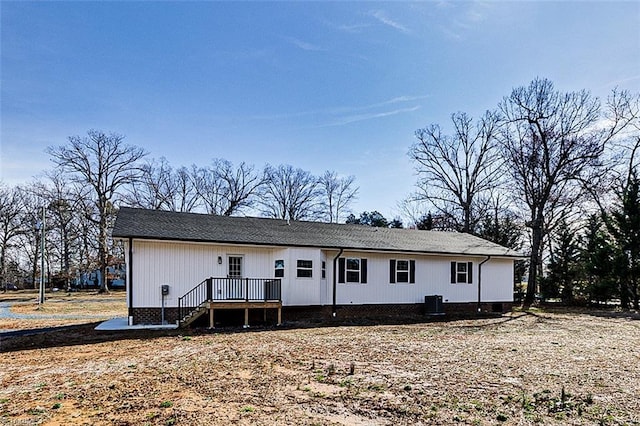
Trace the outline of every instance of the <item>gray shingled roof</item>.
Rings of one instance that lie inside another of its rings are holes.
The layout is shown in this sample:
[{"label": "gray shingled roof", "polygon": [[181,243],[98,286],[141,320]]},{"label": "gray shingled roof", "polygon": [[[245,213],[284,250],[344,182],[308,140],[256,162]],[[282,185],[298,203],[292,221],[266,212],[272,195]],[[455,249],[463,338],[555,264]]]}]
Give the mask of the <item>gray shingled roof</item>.
[{"label": "gray shingled roof", "polygon": [[232,217],[128,208],[123,207],[119,210],[112,234],[114,238],[130,238],[257,245],[311,247],[394,252],[409,252],[517,257],[523,257],[520,253],[477,237],[462,233],[379,228],[357,225],[296,221],[249,217]]}]

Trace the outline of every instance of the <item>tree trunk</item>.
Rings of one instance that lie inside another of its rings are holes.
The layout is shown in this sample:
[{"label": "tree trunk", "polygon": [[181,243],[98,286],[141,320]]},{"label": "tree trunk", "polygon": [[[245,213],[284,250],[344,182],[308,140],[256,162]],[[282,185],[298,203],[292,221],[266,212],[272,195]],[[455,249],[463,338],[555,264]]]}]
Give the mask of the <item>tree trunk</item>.
[{"label": "tree trunk", "polygon": [[0,285],[5,284],[3,293],[7,293],[7,287],[5,281],[5,269],[6,247],[6,242],[3,242],[1,247],[0,248]]},{"label": "tree trunk", "polygon": [[99,291],[101,293],[108,293],[109,289],[107,283],[107,259],[108,255],[107,240],[107,223],[106,212],[101,214],[100,220],[99,239],[99,267],[101,274],[101,281]]},{"label": "tree trunk", "polygon": [[528,309],[533,303],[535,299],[536,287],[538,279],[538,269],[540,262],[540,254],[543,235],[542,220],[538,219],[532,225],[532,242],[530,262],[530,269],[526,294],[523,303],[523,308]]},{"label": "tree trunk", "polygon": [[471,229],[471,207],[470,203],[463,203],[463,227],[462,232],[470,234],[472,230]]},{"label": "tree trunk", "polygon": [[567,278],[563,284],[563,285],[561,293],[561,297],[564,304],[571,305],[574,303],[574,297],[573,284],[571,280]]},{"label": "tree trunk", "polygon": [[620,297],[621,307],[624,309],[628,309],[630,305],[629,288],[629,283],[628,278],[624,277],[620,279]]},{"label": "tree trunk", "polygon": [[39,247],[40,249],[40,237],[36,236],[35,242],[36,242],[35,246],[35,250],[34,254],[32,271],[31,276],[33,287],[34,289],[38,289],[39,285],[36,281],[37,272],[38,268],[38,259],[40,252]]}]

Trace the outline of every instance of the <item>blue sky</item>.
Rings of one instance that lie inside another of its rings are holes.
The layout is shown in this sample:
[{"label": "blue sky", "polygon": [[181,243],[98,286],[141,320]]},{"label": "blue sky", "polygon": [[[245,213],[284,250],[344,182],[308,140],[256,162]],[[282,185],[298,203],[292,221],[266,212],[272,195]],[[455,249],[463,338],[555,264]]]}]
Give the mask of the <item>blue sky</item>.
[{"label": "blue sky", "polygon": [[640,2],[130,2],[24,2],[1,1],[1,77],[0,180],[11,185],[29,181],[51,165],[45,147],[64,144],[68,136],[81,135],[91,128],[124,134],[128,143],[144,147],[155,158],[166,157],[173,166],[207,165],[213,157],[262,165],[287,163],[320,175],[325,169],[356,177],[361,192],[354,211],[378,210],[390,218],[399,213],[396,203],[414,190],[415,174],[407,153],[417,129],[436,122],[448,127],[450,113],[464,111],[475,117],[492,108],[516,86],[526,85],[537,76],[551,79],[561,91],[588,89],[604,99],[614,86],[640,93]]}]

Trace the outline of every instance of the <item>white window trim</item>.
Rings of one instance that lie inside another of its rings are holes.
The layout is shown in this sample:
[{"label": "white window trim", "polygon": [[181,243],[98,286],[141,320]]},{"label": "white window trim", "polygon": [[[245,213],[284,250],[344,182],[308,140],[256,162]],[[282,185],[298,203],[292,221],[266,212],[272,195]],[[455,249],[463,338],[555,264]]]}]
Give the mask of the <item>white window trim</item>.
[{"label": "white window trim", "polygon": [[[345,258],[345,284],[361,284],[362,282],[362,259],[360,258]],[[349,264],[349,260],[357,260],[358,262],[358,269],[349,269],[348,264]],[[348,276],[349,278],[349,272],[357,272],[358,274],[358,280],[356,281],[349,281]]]},{"label": "white window trim", "polygon": [[[244,276],[244,255],[240,254],[227,254],[227,276],[230,278],[243,278]],[[230,259],[232,258],[240,258],[240,276],[231,276],[231,270]]]},{"label": "white window trim", "polygon": [[[452,264],[455,264],[454,269],[455,273],[452,277],[451,284],[473,284],[474,277],[473,268],[473,262],[467,261],[452,261]],[[466,266],[464,266],[465,271],[463,272],[459,270],[461,264]],[[464,276],[464,280],[459,279],[461,275]]]},{"label": "white window trim", "polygon": [[[284,274],[285,268],[284,259],[276,259],[274,262],[274,276],[277,278],[284,278]],[[282,266],[280,267],[276,266],[276,262],[277,262],[280,261],[282,262]],[[278,277],[277,272],[278,271],[282,271],[282,276],[280,277]]]},{"label": "white window trim", "polygon": [[[468,279],[469,275],[468,266],[466,262],[456,262],[456,283],[468,283]],[[462,265],[464,271],[460,271]],[[464,276],[464,279],[461,279],[461,276]]]},{"label": "white window trim", "polygon": [[[297,259],[296,264],[296,278],[299,279],[312,279],[313,277],[313,261],[308,259]],[[310,262],[312,266],[308,267],[302,267],[297,264],[301,261],[306,262]],[[299,271],[308,271],[310,272],[310,276],[299,276]]]},{"label": "white window trim", "polygon": [[[395,273],[396,277],[395,283],[405,284],[409,284],[410,282],[410,260],[408,259],[396,259],[396,268]],[[407,270],[400,270],[398,267],[399,262],[406,262],[407,266]],[[401,281],[399,278],[399,273],[402,272],[406,273],[406,281]]]}]

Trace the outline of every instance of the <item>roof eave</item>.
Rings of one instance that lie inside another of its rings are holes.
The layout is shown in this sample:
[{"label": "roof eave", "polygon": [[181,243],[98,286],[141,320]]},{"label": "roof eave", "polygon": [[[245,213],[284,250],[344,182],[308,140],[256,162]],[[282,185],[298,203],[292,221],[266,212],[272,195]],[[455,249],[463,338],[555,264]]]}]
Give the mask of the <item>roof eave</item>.
[{"label": "roof eave", "polygon": [[382,248],[370,248],[342,245],[329,246],[325,245],[303,244],[285,244],[224,240],[201,239],[185,238],[175,238],[158,236],[138,235],[113,235],[114,239],[128,240],[131,239],[145,240],[187,242],[236,245],[267,247],[292,247],[313,248],[333,250],[338,250],[342,249],[351,251],[387,253],[406,253],[454,256],[485,257],[489,256],[493,258],[508,258],[516,260],[527,258],[525,256],[505,253],[492,253],[480,252],[476,253],[434,250],[416,250],[404,249]]}]

